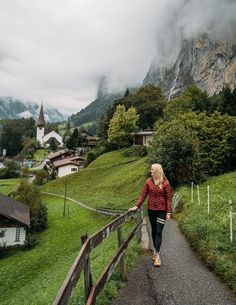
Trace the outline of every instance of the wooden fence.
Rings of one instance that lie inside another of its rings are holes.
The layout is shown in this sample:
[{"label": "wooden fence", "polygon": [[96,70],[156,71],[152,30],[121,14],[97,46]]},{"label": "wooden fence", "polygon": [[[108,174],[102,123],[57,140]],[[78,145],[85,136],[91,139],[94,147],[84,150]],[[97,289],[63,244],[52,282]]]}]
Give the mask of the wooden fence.
[{"label": "wooden fence", "polygon": [[[140,242],[142,236],[140,235],[142,222],[142,213],[141,209],[138,213],[138,223],[125,240],[123,240],[122,233],[122,225],[133,216],[129,211],[120,216],[89,238],[85,235],[81,237],[82,242],[82,246],[77,257],[74,262],[52,305],[65,305],[69,304],[73,290],[78,282],[83,270],[84,275],[84,289],[86,305],[91,305],[96,304],[96,299],[111,275],[118,263],[120,263],[121,278],[126,279],[126,271],[124,257],[124,253],[129,243],[136,233]],[[93,286],[90,264],[90,253],[111,233],[115,231],[117,229],[118,239],[118,250],[108,265],[104,269],[97,282]]]}]

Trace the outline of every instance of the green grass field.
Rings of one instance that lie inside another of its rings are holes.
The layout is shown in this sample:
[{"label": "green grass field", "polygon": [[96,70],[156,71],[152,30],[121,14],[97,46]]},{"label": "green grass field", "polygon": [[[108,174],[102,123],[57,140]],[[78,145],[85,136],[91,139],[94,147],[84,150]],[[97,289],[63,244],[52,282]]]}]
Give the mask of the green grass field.
[{"label": "green grass field", "polygon": [[43,161],[48,154],[49,154],[47,150],[45,149],[38,149],[34,154],[34,158],[32,158],[36,161]]},{"label": "green grass field", "polygon": [[[48,229],[39,235],[40,244],[31,250],[15,250],[8,256],[0,260],[0,305],[47,305],[51,304],[58,290],[66,276],[81,246],[80,236],[86,233],[91,235],[113,219],[81,208],[74,203],[67,201],[69,208],[69,217],[63,217],[63,199],[57,197],[44,195],[43,199],[48,208]],[[181,229],[189,239],[192,245],[211,269],[224,278],[231,288],[236,292],[236,220],[234,215],[234,243],[229,243],[228,204],[228,200],[233,199],[235,213],[236,192],[234,186],[236,179],[236,172],[210,179],[200,186],[200,196],[201,202],[198,206],[196,194],[196,189],[194,195],[194,203],[190,203],[190,188],[183,188],[179,189],[184,204],[182,212],[177,215]],[[67,180],[67,196],[77,200],[92,207],[100,206],[118,209],[133,206],[139,195],[141,187],[146,179],[144,175],[147,169],[146,158],[135,157],[130,150],[123,149],[102,155],[81,172],[52,181],[43,186],[41,190],[64,195],[66,178]],[[91,263],[94,282],[117,249],[117,237],[115,232],[101,244],[91,255],[92,259]],[[111,303],[111,299],[116,295],[118,287],[122,285],[117,269],[97,301],[97,305],[107,305]],[[136,240],[133,240],[128,250],[126,257],[129,266],[133,264],[140,253]],[[1,192],[7,194],[13,190],[18,183],[18,179],[0,180]],[[84,300],[81,282],[76,289],[71,305],[83,304]],[[207,185],[210,185],[211,196],[210,215],[207,214]],[[123,230],[126,237],[134,224],[127,224]]]},{"label": "green grass field", "polygon": [[[63,199],[44,195],[44,201],[48,208],[48,229],[39,235],[40,244],[31,250],[16,250],[6,257],[0,260],[0,287],[1,305],[50,305],[67,274],[81,246],[80,236],[86,233],[90,235],[98,230],[111,221],[111,217],[103,216],[81,208],[74,203],[67,201],[69,206],[69,218],[62,216],[63,210]],[[79,173],[68,176],[68,196],[92,206],[128,207],[134,204],[144,180],[145,160],[123,156],[123,151],[109,153],[99,158],[87,168]],[[92,269],[94,282],[111,258],[117,248],[117,238],[116,233],[112,233],[92,254]],[[116,293],[120,283],[117,270],[99,298],[98,303],[102,305],[109,304],[111,299]],[[60,194],[64,194],[65,179],[61,178],[44,185],[43,190]],[[133,264],[140,253],[135,239],[130,246],[127,255],[128,265]],[[78,284],[72,304],[83,304],[82,286]],[[127,224],[124,230],[125,237],[135,224]]]},{"label": "green grass field", "polygon": [[16,178],[11,178],[13,179],[0,179],[0,193],[5,194],[6,194],[6,195],[10,193],[15,189],[16,189],[20,182],[20,179]]},{"label": "green grass field", "polygon": [[[235,293],[236,291],[236,191],[235,186],[236,176],[236,172],[231,173],[211,178],[199,187],[200,191],[200,205],[198,202],[197,191],[195,186],[194,189],[194,202],[191,204],[191,199],[190,188],[182,188],[179,190],[184,204],[182,214],[176,215],[181,229],[188,238],[193,248],[195,249],[206,264],[226,281],[230,288],[232,288]],[[233,221],[233,243],[230,242],[229,217],[229,200],[232,199],[234,212]],[[208,215],[207,194],[207,188],[208,184],[210,188],[210,212]]]}]

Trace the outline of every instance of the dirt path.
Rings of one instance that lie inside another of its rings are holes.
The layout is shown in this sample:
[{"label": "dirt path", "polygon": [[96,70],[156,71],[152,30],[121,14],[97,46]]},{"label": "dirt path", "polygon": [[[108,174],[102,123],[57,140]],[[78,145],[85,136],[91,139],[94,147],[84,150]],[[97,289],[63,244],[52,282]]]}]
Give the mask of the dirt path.
[{"label": "dirt path", "polygon": [[190,248],[188,243],[180,232],[175,221],[172,221],[166,225],[164,232],[161,256],[162,258],[162,266],[156,269],[152,264],[150,255],[143,256],[138,263],[129,274],[127,284],[120,292],[116,300],[113,301],[112,305],[190,305],[236,305],[236,298],[234,294],[211,272],[206,268],[194,252]]}]

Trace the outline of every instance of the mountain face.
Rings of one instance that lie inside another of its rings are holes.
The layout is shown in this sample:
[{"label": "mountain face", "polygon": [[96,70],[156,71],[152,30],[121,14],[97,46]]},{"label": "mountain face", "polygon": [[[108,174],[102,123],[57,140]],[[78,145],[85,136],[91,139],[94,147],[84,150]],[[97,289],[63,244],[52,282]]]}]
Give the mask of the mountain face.
[{"label": "mountain face", "polygon": [[211,95],[218,93],[224,85],[228,84],[232,89],[236,87],[236,32],[226,34],[223,38],[210,37],[206,34],[205,34],[193,39],[183,41],[178,57],[175,63],[172,67],[164,67],[160,68],[156,63],[151,64],[150,68],[144,80],[144,84],[151,84],[160,85],[165,95],[169,99],[182,93],[189,85],[195,85],[203,90],[205,90]]},{"label": "mountain face", "polygon": [[[4,118],[15,119],[32,117],[36,120],[37,120],[39,113],[39,105],[35,103],[24,102],[20,100],[11,98],[9,97],[0,97],[0,119],[6,119]],[[45,108],[44,106],[44,113],[46,122],[61,122],[65,120],[67,117],[60,113],[57,109],[51,108]]]},{"label": "mountain face", "polygon": [[106,77],[102,77],[100,81],[97,92],[97,98],[86,107],[77,113],[72,115],[69,119],[75,124],[73,125],[78,126],[88,122],[93,122],[97,120],[100,116],[101,114],[105,113],[108,108],[112,106],[117,99],[121,98],[124,94],[124,92],[111,92],[108,88],[108,81]]}]

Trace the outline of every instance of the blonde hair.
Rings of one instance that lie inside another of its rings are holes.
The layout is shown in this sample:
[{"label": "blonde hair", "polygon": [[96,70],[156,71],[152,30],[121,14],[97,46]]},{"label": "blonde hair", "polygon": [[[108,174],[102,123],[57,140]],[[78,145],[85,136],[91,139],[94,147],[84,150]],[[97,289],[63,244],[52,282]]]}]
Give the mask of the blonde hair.
[{"label": "blonde hair", "polygon": [[153,163],[155,164],[152,164],[151,168],[153,169],[153,177],[157,182],[158,186],[162,189],[162,186],[163,180],[165,177],[163,169],[161,165],[157,163]]}]

